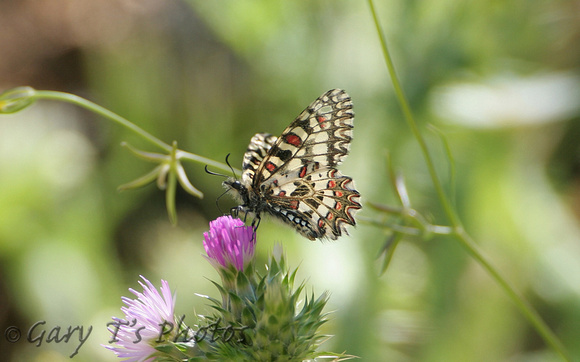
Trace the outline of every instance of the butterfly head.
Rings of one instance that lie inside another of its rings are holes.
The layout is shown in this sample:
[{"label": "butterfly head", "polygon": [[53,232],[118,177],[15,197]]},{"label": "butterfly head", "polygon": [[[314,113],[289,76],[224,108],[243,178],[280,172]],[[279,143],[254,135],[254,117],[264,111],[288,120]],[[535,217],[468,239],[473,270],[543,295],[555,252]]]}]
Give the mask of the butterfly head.
[{"label": "butterfly head", "polygon": [[239,217],[240,212],[244,214],[243,220],[245,221],[249,214],[254,216],[254,220],[252,224],[256,229],[260,219],[260,211],[257,204],[252,199],[249,188],[234,177],[231,177],[222,183],[226,189],[226,193],[229,193],[238,201],[239,205],[232,208],[230,213],[235,217]]},{"label": "butterfly head", "polygon": [[237,200],[242,202],[242,204],[247,204],[249,201],[249,195],[248,188],[244,185],[240,181],[233,177],[230,177],[221,184],[226,188],[227,192],[231,193]]}]

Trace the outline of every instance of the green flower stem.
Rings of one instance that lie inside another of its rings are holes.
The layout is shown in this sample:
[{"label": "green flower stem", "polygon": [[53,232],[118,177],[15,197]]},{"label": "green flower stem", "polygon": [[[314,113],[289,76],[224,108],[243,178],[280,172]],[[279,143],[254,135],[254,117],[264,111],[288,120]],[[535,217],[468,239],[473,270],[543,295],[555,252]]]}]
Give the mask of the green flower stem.
[{"label": "green flower stem", "polygon": [[486,270],[505,291],[520,310],[549,345],[566,361],[571,361],[564,347],[558,338],[550,328],[546,324],[537,312],[516,289],[511,283],[504,278],[483,253],[479,251],[477,245],[471,237],[461,228],[455,228],[454,236],[458,239],[472,257],[477,260],[482,267]]},{"label": "green flower stem", "polygon": [[190,160],[198,163],[205,164],[209,166],[214,167],[226,171],[233,171],[236,175],[241,175],[242,171],[236,168],[231,168],[230,166],[199,155],[191,153],[184,151],[179,151],[179,159],[184,160]]},{"label": "green flower stem", "polygon": [[166,200],[166,206],[169,218],[172,225],[177,225],[177,215],[175,205],[175,199],[177,179],[176,174],[177,161],[176,158],[177,143],[178,142],[174,141],[172,147],[171,154],[171,161],[169,164],[171,169],[168,175],[167,185]]},{"label": "green flower stem", "polygon": [[433,161],[425,141],[420,132],[397,76],[388,48],[387,43],[376,12],[373,0],[368,0],[369,7],[375,24],[386,63],[397,98],[401,106],[405,118],[419,144],[435,189],[445,213],[449,220],[454,231],[451,235],[455,236],[461,243],[467,251],[496,281],[505,291],[520,310],[549,345],[565,360],[570,360],[562,344],[534,309],[514,287],[500,273],[478,249],[475,243],[462,227],[460,221],[447,196],[437,175]]},{"label": "green flower stem", "polygon": [[[29,95],[31,102],[38,99],[56,100],[71,103],[98,114],[103,117],[111,120],[135,133],[152,144],[168,153],[172,152],[172,146],[162,141],[126,119],[112,112],[107,109],[81,97],[69,93],[54,91],[31,90]],[[217,168],[221,170],[227,171],[231,170],[229,166],[219,162],[194,154],[180,150],[176,150],[179,159],[185,159]],[[235,174],[241,174],[240,170],[233,168]]]},{"label": "green flower stem", "polygon": [[441,203],[450,221],[453,226],[459,226],[460,222],[450,203],[445,194],[444,190],[438,177],[432,159],[425,141],[420,132],[397,76],[387,45],[386,39],[378,19],[375,9],[374,4],[372,0],[368,0],[369,5],[380,41],[383,53],[392,83],[398,100],[402,108],[403,113],[408,124],[413,134],[417,140],[427,164],[427,168]]},{"label": "green flower stem", "polygon": [[172,148],[169,144],[165,143],[159,139],[122,117],[112,112],[105,108],[83,98],[69,93],[54,91],[43,91],[35,90],[33,95],[31,97],[35,99],[46,99],[62,101],[74,104],[89,110],[111,120],[132,131],[151,143],[167,152],[171,152]]}]

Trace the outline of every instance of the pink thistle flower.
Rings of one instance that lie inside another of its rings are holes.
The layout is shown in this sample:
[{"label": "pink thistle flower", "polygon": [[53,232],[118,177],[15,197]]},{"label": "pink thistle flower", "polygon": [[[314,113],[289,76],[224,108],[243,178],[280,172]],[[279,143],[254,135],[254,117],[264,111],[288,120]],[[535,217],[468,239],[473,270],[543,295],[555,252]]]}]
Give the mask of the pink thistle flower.
[{"label": "pink thistle flower", "polygon": [[172,293],[166,280],[162,280],[161,295],[152,283],[142,276],[141,277],[145,283],[139,282],[143,289],[143,294],[131,288],[129,289],[138,299],[133,299],[121,297],[126,306],[120,308],[125,315],[124,319],[113,317],[114,323],[109,329],[113,335],[113,341],[118,346],[104,345],[104,347],[113,351],[120,358],[126,358],[125,362],[139,362],[154,361],[157,351],[153,346],[160,344],[159,339],[167,341],[170,337],[162,334],[162,328],[174,328],[174,317],[175,297]]},{"label": "pink thistle flower", "polygon": [[222,267],[227,269],[231,264],[239,271],[243,271],[244,269],[252,259],[254,255],[256,240],[255,234],[251,226],[245,226],[243,222],[239,219],[233,219],[230,215],[220,217],[215,220],[210,222],[210,231],[204,233],[204,247],[211,263],[218,269]]}]

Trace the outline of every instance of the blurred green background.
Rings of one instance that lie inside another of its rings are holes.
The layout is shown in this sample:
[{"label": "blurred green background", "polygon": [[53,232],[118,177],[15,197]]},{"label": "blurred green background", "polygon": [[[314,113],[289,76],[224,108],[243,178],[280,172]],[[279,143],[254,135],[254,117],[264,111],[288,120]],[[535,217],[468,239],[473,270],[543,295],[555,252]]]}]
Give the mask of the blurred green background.
[{"label": "blurred green background", "polygon": [[[222,162],[228,153],[238,169],[250,137],[257,132],[280,133],[311,101],[330,88],[344,88],[352,96],[356,117],[351,154],[340,168],[354,178],[363,200],[398,205],[386,172],[386,153],[405,176],[413,206],[436,223],[446,223],[422,158],[396,103],[366,1],[328,0],[163,1],[145,0],[62,1],[58,0],[4,0],[0,2],[0,91],[22,85],[74,93],[96,102],[125,117],[165,141],[177,140],[181,148]],[[440,0],[397,0],[376,2],[401,81],[430,146],[446,188],[450,189],[449,164],[438,136],[423,127],[432,123],[445,133],[454,156],[456,171],[455,202],[465,226],[488,256],[538,310],[576,359],[580,360],[580,60],[580,3],[576,0]],[[105,326],[113,315],[120,316],[121,295],[129,296],[141,273],[159,287],[164,278],[177,293],[177,312],[193,325],[195,313],[210,313],[203,300],[193,293],[219,295],[208,279],[219,278],[203,257],[202,234],[220,213],[215,200],[223,191],[220,178],[206,174],[201,165],[186,164],[190,180],[206,195],[202,201],[178,191],[178,227],[169,225],[162,192],[151,185],[138,191],[117,192],[117,187],[149,171],[154,166],[133,157],[119,142],[156,152],[144,141],[95,115],[67,104],[43,101],[22,112],[0,119],[0,361],[67,361],[78,343],[44,343],[38,347],[26,341],[26,331],[37,321],[46,320],[45,329],[81,325],[94,330],[74,361],[114,361],[114,355],[101,346],[110,338]],[[312,243],[274,221],[262,221],[257,239],[261,265],[274,244],[281,241],[293,266],[316,294],[329,289],[331,315],[322,332],[334,335],[321,349],[358,355],[365,361],[542,361],[559,360],[501,290],[455,241],[441,236],[429,240],[407,239],[398,246],[391,266],[383,276],[377,256],[390,231],[363,224],[336,242]],[[10,326],[18,326],[24,335],[18,343],[9,343],[3,333]],[[367,206],[357,215],[381,218]],[[219,207],[228,210],[234,203],[224,196]]]}]

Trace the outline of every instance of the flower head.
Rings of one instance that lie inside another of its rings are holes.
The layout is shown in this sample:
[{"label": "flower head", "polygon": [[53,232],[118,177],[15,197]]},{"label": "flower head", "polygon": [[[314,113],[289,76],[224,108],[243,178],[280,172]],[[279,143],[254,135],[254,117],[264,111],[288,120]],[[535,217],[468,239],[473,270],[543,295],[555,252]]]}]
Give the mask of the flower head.
[{"label": "flower head", "polygon": [[233,219],[230,215],[220,217],[210,223],[210,231],[204,233],[204,247],[210,261],[217,268],[227,268],[231,265],[235,267],[238,271],[243,271],[244,269],[252,259],[255,251],[256,238],[252,227],[246,225],[239,219]]},{"label": "flower head", "polygon": [[160,338],[169,339],[169,337],[163,335],[162,327],[172,328],[174,321],[174,313],[175,299],[172,295],[167,281],[162,280],[161,295],[149,280],[141,276],[144,282],[138,282],[143,288],[143,293],[129,289],[138,299],[133,299],[121,297],[126,306],[120,308],[125,315],[124,319],[113,317],[114,323],[108,328],[113,334],[113,340],[117,346],[105,345],[105,347],[113,351],[121,358],[127,358],[126,361],[151,361],[155,359],[156,350],[154,346]]},{"label": "flower head", "polygon": [[[219,270],[224,285],[215,284],[222,296],[222,301],[206,296],[218,313],[206,317],[205,320],[215,324],[225,323],[233,330],[242,331],[234,340],[219,339],[209,336],[196,346],[214,360],[225,361],[267,361],[276,360],[293,361],[314,360],[332,357],[335,361],[349,359],[348,355],[317,351],[318,346],[329,337],[320,333],[320,328],[327,320],[327,313],[323,312],[330,294],[325,292],[318,297],[304,292],[305,286],[304,282],[295,287],[296,270],[288,269],[282,248],[279,244],[268,261],[265,276],[250,267],[241,272],[223,268]],[[228,280],[223,277],[231,273],[236,275]]]}]

